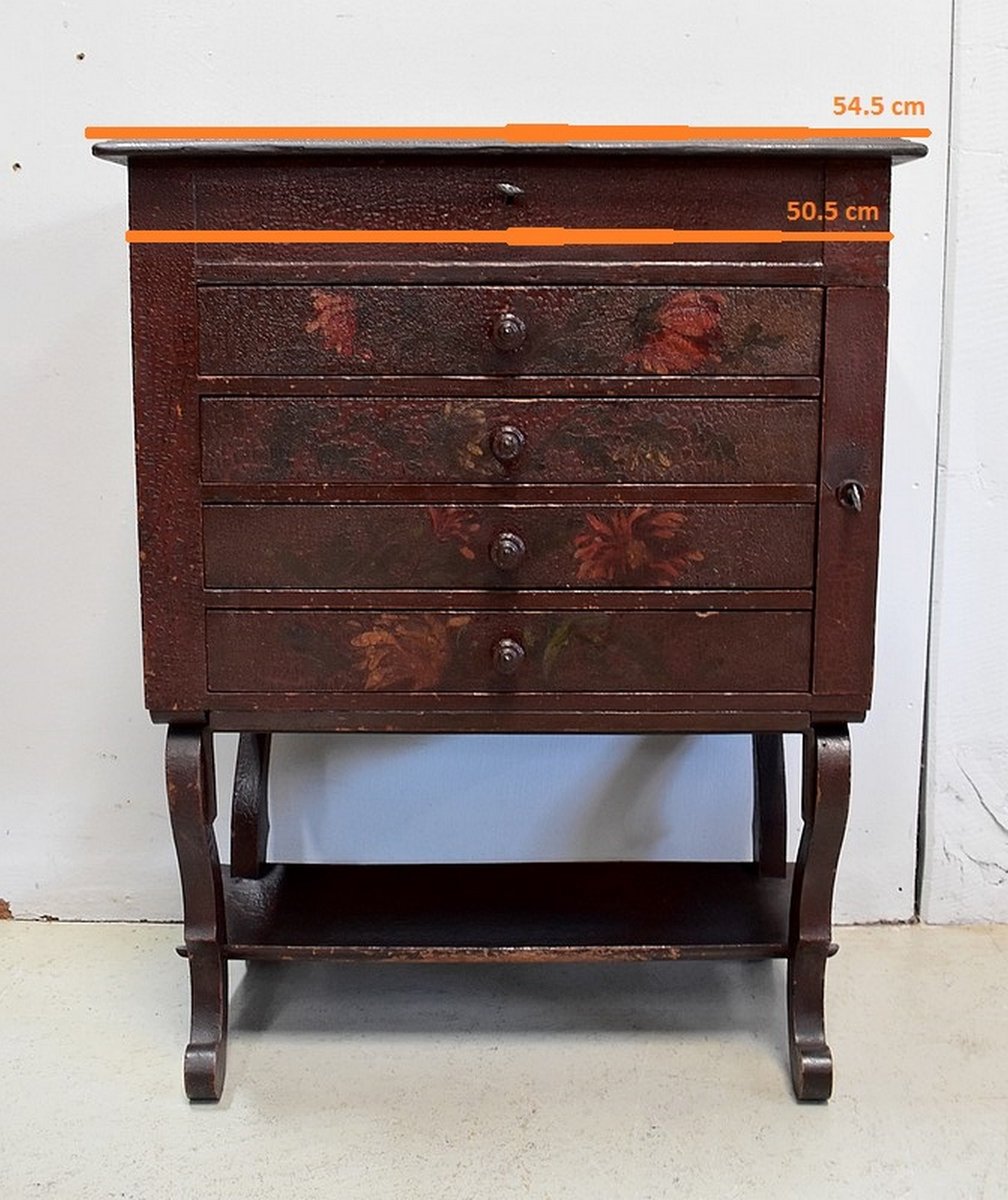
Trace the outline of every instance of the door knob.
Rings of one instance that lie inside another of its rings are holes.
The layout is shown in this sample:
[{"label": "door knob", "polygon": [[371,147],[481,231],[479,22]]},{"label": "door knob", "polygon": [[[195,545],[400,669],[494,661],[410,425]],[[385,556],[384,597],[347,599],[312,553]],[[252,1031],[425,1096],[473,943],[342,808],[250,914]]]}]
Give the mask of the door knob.
[{"label": "door knob", "polygon": [[855,480],[846,480],[839,485],[836,491],[837,498],[842,505],[856,513],[861,513],[863,509],[865,493],[864,485]]}]

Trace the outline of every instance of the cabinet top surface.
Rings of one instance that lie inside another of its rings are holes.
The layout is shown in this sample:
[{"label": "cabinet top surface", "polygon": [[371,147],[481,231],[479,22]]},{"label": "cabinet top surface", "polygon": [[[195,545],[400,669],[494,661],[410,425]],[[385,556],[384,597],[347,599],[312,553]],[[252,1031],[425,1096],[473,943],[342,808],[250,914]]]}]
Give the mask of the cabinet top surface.
[{"label": "cabinet top surface", "polygon": [[332,141],[316,140],[121,140],[97,142],[93,147],[94,155],[124,164],[136,158],[198,158],[222,156],[259,159],[292,156],[353,156],[486,154],[494,157],[532,153],[551,156],[585,154],[687,157],[724,156],[816,158],[829,157],[852,158],[877,157],[898,161],[926,156],[927,145],[902,138],[821,138],[802,140],[727,140],[522,142],[445,140],[441,141],[349,140]]}]

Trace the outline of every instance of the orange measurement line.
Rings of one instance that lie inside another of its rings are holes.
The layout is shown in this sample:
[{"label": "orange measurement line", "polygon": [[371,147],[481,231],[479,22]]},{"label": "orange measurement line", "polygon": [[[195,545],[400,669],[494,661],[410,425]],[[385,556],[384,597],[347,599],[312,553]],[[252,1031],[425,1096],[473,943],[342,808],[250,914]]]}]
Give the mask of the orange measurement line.
[{"label": "orange measurement line", "polygon": [[531,142],[608,141],[668,141],[774,139],[792,141],[827,138],[902,137],[929,137],[932,130],[922,127],[905,128],[853,126],[849,127],[761,126],[508,124],[501,126],[404,126],[87,126],[84,132],[87,139],[160,140],[294,140],[298,141],[387,140],[423,141],[486,140],[521,143]]},{"label": "orange measurement line", "polygon": [[531,226],[489,230],[455,229],[401,230],[391,229],[353,230],[257,230],[249,229],[195,230],[175,229],[127,230],[126,241],[132,243],[287,243],[372,244],[477,243],[516,246],[627,245],[667,245],[689,243],[878,242],[890,242],[894,236],[888,231],[804,231],[761,229],[722,229],[702,230],[540,227]]}]

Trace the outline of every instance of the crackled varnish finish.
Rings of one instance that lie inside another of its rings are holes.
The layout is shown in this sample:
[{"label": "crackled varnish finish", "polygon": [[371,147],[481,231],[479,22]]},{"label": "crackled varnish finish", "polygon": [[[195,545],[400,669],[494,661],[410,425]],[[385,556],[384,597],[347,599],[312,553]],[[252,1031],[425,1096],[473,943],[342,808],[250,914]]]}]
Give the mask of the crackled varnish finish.
[{"label": "crackled varnish finish", "polygon": [[[850,775],[847,722],[865,717],[871,690],[887,302],[887,245],[816,240],[817,223],[796,224],[814,237],[800,243],[540,246],[529,244],[134,244],[131,251],[140,550],[146,701],[155,719],[168,723],[167,790],[182,882],[193,1017],[184,1078],[191,1099],[218,1099],[224,1079],[228,959],[379,958],[447,962],[739,957],[787,958],[789,1046],[796,1095],[826,1099],[833,1073],[822,1017],[833,886],[844,831]],[[754,756],[752,863],[595,863],[398,867],[300,866],[267,862],[269,741],[278,730],[750,732]],[[891,160],[924,152],[905,142],[822,144],[405,145],[103,144],[95,153],[129,163],[130,223],[136,229],[261,229],[782,228],[790,199],[875,205],[886,228]],[[239,731],[229,869],[221,871],[214,831],[213,733]],[[796,864],[786,863],[783,732],[804,734],[803,834]]]},{"label": "crackled varnish finish", "polygon": [[[201,400],[202,474],[205,484],[438,483],[548,483],[803,484],[814,489],[818,468],[819,406],[806,400],[568,399],[562,400],[320,396],[207,396]],[[503,428],[520,429],[523,443],[513,459],[494,455],[494,435]]]},{"label": "crackled varnish finish", "polygon": [[[285,504],[207,505],[204,516],[204,547],[207,585],[214,588],[299,589],[407,588],[418,589],[626,588],[675,589],[811,588],[813,574],[814,514],[811,505],[691,504],[677,505],[460,505]],[[513,543],[510,556],[500,554],[508,538]]]},{"label": "crackled varnish finish", "polygon": [[[208,286],[199,289],[200,369],[206,375],[282,376],[353,375],[638,375],[659,377],[684,374],[753,375],[811,375],[819,368],[822,293],[819,289],[739,288],[716,290],[582,286],[568,287],[370,286],[337,290],[303,286],[240,287]],[[504,313],[521,323],[509,341],[497,324]]]}]

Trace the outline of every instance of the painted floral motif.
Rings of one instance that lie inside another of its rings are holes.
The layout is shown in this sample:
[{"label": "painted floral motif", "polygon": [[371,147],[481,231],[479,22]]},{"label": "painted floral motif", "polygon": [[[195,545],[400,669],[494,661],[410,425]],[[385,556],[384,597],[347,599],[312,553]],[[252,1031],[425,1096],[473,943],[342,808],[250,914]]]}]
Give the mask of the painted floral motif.
[{"label": "painted floral motif", "polygon": [[578,580],[642,586],[669,586],[689,564],[703,561],[702,552],[683,546],[683,530],[687,519],[683,514],[669,511],[657,512],[650,506],[638,506],[631,510],[615,510],[602,515],[591,513],[586,514],[584,530],[576,536],[574,544]]},{"label": "painted floral motif", "polygon": [[459,466],[468,471],[478,471],[484,475],[494,465],[486,462],[486,456],[482,443],[486,433],[487,420],[484,410],[467,402],[446,401],[443,407],[446,439],[457,445],[456,458]]},{"label": "painted floral motif", "polygon": [[672,448],[668,442],[640,440],[632,443],[614,445],[610,452],[611,459],[621,469],[635,474],[645,472],[651,475],[668,471],[675,460]]},{"label": "painted floral motif", "polygon": [[432,530],[437,540],[441,542],[453,541],[457,544],[461,555],[472,562],[476,555],[470,543],[473,536],[480,531],[480,523],[472,511],[452,506],[445,507],[428,507],[427,511]]},{"label": "painted floral motif", "polygon": [[[544,681],[552,680],[555,668],[568,648],[579,643],[585,643],[600,651],[609,639],[611,618],[608,614],[582,614],[565,619],[551,629],[545,645],[542,657]],[[526,636],[526,645],[531,640]]]},{"label": "painted floral motif", "polygon": [[667,297],[653,316],[642,347],[628,356],[628,364],[648,373],[665,375],[692,372],[707,364],[721,362],[717,349],[721,334],[721,322],[724,297],[719,293],[690,290],[674,293]]},{"label": "painted floral motif", "polygon": [[351,357],[354,352],[354,341],[357,329],[356,313],[353,299],[348,294],[312,290],[311,297],[315,312],[315,317],[305,324],[306,333],[319,333],[324,348],[342,357]]},{"label": "painted floral motif", "polygon": [[659,439],[642,439],[613,444],[610,453],[612,461],[624,471],[637,475],[642,474],[649,478],[661,478],[674,467],[705,466],[712,464],[738,464],[737,447],[727,436],[695,423],[687,428],[670,425],[667,426],[670,436]]},{"label": "painted floral motif", "polygon": [[470,617],[458,615],[446,617],[423,613],[419,614],[389,614],[381,616],[374,626],[363,631],[350,640],[358,656],[357,668],[364,676],[365,690],[391,690],[422,691],[435,689],[442,679],[451,655],[451,632],[469,624]]}]

